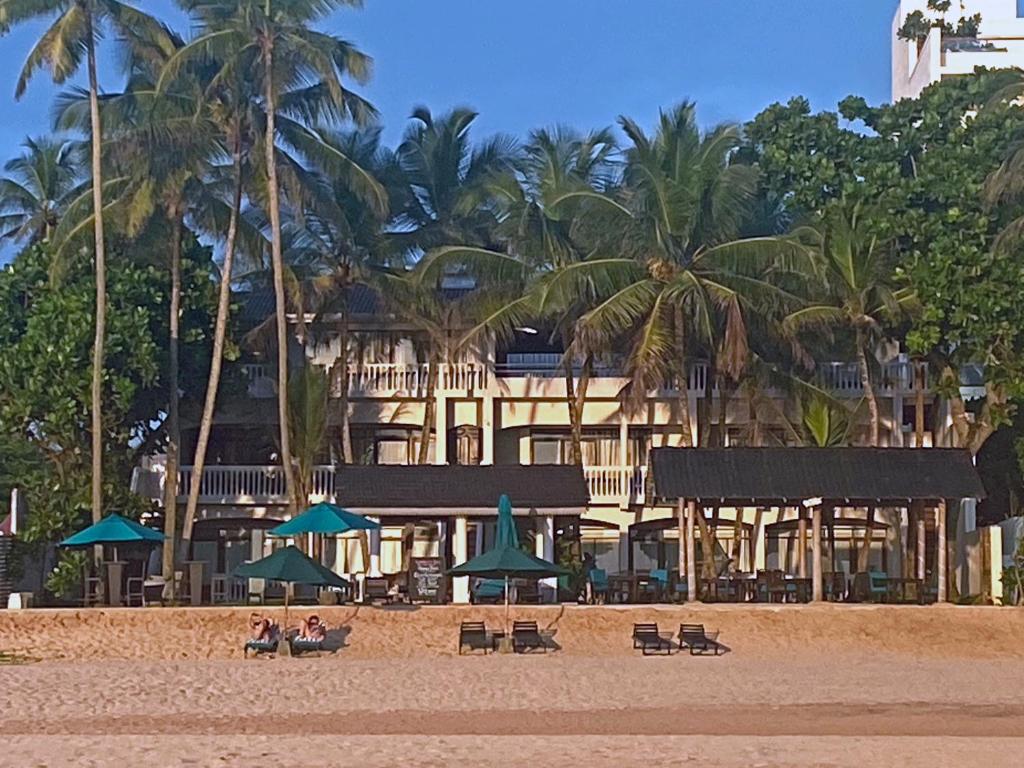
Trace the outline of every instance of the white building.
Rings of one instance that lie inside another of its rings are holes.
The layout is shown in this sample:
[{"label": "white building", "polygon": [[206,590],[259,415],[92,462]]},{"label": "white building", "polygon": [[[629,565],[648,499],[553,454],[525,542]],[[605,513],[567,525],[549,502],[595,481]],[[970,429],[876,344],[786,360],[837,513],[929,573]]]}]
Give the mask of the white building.
[{"label": "white building", "polygon": [[[570,463],[570,429],[561,348],[547,344],[546,334],[522,333],[504,343],[462,353],[440,367],[435,386],[427,387],[429,366],[421,357],[415,333],[381,310],[372,292],[361,290],[351,299],[347,383],[337,377],[342,346],[329,324],[303,345],[295,343],[290,356],[295,366],[305,360],[330,371],[334,382],[325,443],[312,470],[310,502],[330,499],[351,504],[337,488],[340,396],[344,385],[357,465],[416,464],[425,416],[429,421],[429,463],[440,465],[544,465]],[[742,391],[721,392],[703,363],[692,365],[683,397],[673,381],[648,395],[642,406],[625,402],[621,356],[612,356],[596,365],[583,408],[582,469],[589,501],[582,515],[540,514],[536,552],[550,556],[551,533],[573,529],[583,549],[608,573],[671,567],[680,559],[675,509],[651,498],[648,474],[650,449],[681,445],[679,407],[685,402],[694,442],[703,445],[794,445],[799,439],[790,425],[797,417],[787,393],[769,388],[764,394],[775,406],[755,408]],[[261,533],[284,518],[286,501],[283,475],[276,459],[276,414],[271,365],[253,362],[243,365],[249,392],[223,393],[202,480],[192,557],[207,562],[205,581],[263,553],[270,542]],[[401,572],[408,557],[472,553],[493,536],[493,521],[441,509],[412,515],[407,509],[379,515],[386,527],[371,543],[372,564],[387,576]],[[894,350],[882,363],[878,383],[883,446],[914,447],[917,409],[925,422],[921,447],[949,445],[948,412],[927,378],[917,380],[907,356]],[[794,534],[798,508],[777,508],[753,525],[754,513],[725,507],[712,513],[720,547],[744,569],[795,567]],[[864,397],[856,364],[839,361],[818,366],[816,383],[853,407]],[[328,558],[339,573],[358,573],[370,566],[356,539],[332,546]],[[839,534],[837,568],[853,572],[864,525],[855,521]],[[872,563],[881,570],[890,565],[888,540],[908,524],[897,515],[872,536]],[[182,506],[189,485],[195,424],[186,424],[178,491]],[[140,472],[138,487],[160,498],[154,472]],[[867,429],[862,409],[852,439],[863,444]]]},{"label": "white building", "polygon": [[941,28],[933,27],[927,37],[916,42],[900,39],[897,34],[909,14],[919,10],[930,18],[938,18],[938,14],[927,9],[927,0],[900,0],[892,20],[891,33],[892,55],[892,100],[917,97],[925,87],[944,78],[973,73],[976,67],[999,68],[1024,67],[1024,4],[1018,0],[954,0],[945,16],[946,21],[955,27],[959,19],[980,13],[982,19],[977,39],[954,38],[943,34]]}]

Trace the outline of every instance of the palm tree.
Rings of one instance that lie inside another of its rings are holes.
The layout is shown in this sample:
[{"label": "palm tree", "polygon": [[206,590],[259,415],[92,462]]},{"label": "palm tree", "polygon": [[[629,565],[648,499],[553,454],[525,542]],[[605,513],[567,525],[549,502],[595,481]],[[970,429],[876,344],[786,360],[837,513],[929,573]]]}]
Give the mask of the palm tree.
[{"label": "palm tree", "polygon": [[508,137],[498,136],[475,146],[471,142],[470,129],[477,116],[476,112],[460,107],[437,118],[425,107],[417,107],[412,114],[413,123],[407,131],[397,151],[398,160],[409,190],[400,209],[392,207],[397,219],[395,239],[413,255],[438,247],[456,244],[480,246],[494,245],[497,220],[494,209],[487,204],[488,185],[498,174],[513,170],[517,154],[516,143]]},{"label": "palm tree", "polygon": [[875,348],[885,337],[886,322],[895,320],[912,305],[914,294],[909,288],[901,285],[896,273],[891,245],[871,232],[869,215],[861,205],[843,203],[826,212],[816,234],[819,244],[812,260],[812,275],[816,283],[814,295],[810,296],[807,305],[787,315],[783,321],[783,329],[795,339],[804,331],[844,331],[852,335],[854,349],[870,422],[869,445],[879,445],[880,416],[873,375],[877,362]]},{"label": "palm tree", "polygon": [[7,162],[3,169],[10,175],[0,180],[0,240],[36,242],[44,242],[50,239],[64,211],[76,192],[82,177],[82,155],[79,145],[53,137],[26,138],[22,145],[25,150],[21,155]]},{"label": "palm tree", "polygon": [[476,195],[484,197],[497,219],[493,236],[505,246],[504,252],[473,246],[450,245],[432,250],[417,268],[422,279],[436,280],[444,271],[456,270],[474,276],[483,292],[474,299],[477,321],[458,343],[461,347],[486,337],[496,340],[511,338],[518,327],[539,322],[548,325],[552,344],[560,341],[565,351],[562,362],[571,430],[571,463],[582,464],[582,434],[583,406],[598,350],[585,349],[575,333],[578,318],[618,286],[607,284],[609,275],[592,269],[608,245],[606,234],[628,214],[612,197],[618,172],[613,158],[616,148],[609,131],[600,131],[582,135],[565,128],[533,131],[514,170],[493,175]]},{"label": "palm tree", "polygon": [[263,139],[266,209],[269,218],[270,244],[275,303],[279,435],[283,469],[290,499],[294,497],[295,482],[288,424],[288,339],[285,276],[283,257],[278,142],[281,138],[293,144],[311,138],[302,125],[347,117],[363,124],[374,116],[371,106],[347,90],[342,81],[347,75],[361,82],[369,77],[370,59],[348,42],[310,27],[338,7],[358,4],[356,0],[250,0],[201,2],[183,1],[183,6],[195,16],[200,34],[170,59],[160,80],[173,80],[190,61],[217,61],[219,69],[213,78],[216,83],[246,75],[258,82],[264,123]]},{"label": "palm tree", "polygon": [[[322,146],[327,154],[346,157],[353,163],[346,173],[322,173],[320,180],[326,193],[309,197],[301,216],[293,218],[286,226],[288,245],[286,259],[292,267],[308,274],[302,294],[304,299],[301,316],[312,310],[318,319],[329,315],[336,319],[341,351],[336,378],[341,383],[338,407],[343,461],[348,465],[354,461],[349,420],[348,382],[349,376],[349,296],[356,283],[367,280],[367,269],[390,262],[392,242],[384,230],[389,218],[389,199],[403,195],[395,154],[382,146],[380,129],[375,127],[365,130],[321,131]],[[314,158],[326,154],[313,148]]]},{"label": "palm tree", "polygon": [[36,19],[57,17],[32,49],[17,81],[15,96],[21,98],[31,78],[39,68],[48,68],[55,83],[62,84],[78,70],[84,53],[86,60],[90,106],[91,176],[96,282],[95,334],[91,393],[92,519],[98,522],[102,516],[103,424],[101,411],[106,314],[106,264],[103,219],[102,137],[95,43],[105,23],[109,23],[120,32],[133,28],[142,29],[154,23],[148,15],[115,0],[38,0],[34,2],[19,0],[0,0],[0,34],[6,34],[13,26]]}]

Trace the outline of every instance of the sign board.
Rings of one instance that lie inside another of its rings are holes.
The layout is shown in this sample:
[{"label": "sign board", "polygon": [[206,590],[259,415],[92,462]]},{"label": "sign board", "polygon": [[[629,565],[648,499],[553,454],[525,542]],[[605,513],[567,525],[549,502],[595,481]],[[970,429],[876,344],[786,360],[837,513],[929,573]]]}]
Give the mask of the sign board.
[{"label": "sign board", "polygon": [[437,557],[424,557],[410,559],[409,576],[409,596],[412,601],[419,601],[441,603],[446,602],[448,581],[445,571],[444,559]]}]

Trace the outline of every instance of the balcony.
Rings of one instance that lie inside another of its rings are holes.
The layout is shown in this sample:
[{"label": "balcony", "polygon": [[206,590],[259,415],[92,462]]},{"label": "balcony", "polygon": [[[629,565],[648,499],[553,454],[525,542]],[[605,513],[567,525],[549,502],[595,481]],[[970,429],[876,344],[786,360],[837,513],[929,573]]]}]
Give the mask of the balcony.
[{"label": "balcony", "polygon": [[[235,466],[216,465],[205,467],[200,483],[199,504],[239,504],[244,505],[287,504],[286,485],[283,471],[280,466]],[[314,467],[312,482],[311,504],[333,498],[335,469],[328,465]],[[193,466],[183,466],[179,472],[177,495],[180,503],[186,500],[194,470]]]},{"label": "balcony", "polygon": [[[840,397],[861,397],[864,393],[859,369],[856,363],[834,362],[818,365],[816,379],[819,386]],[[900,394],[907,395],[917,392],[918,383],[914,375],[914,364],[904,359],[898,359],[882,365],[880,380],[874,383],[877,394],[889,396]],[[929,375],[926,367],[924,374],[923,388],[926,393],[929,389]]]},{"label": "balcony", "polygon": [[[428,387],[429,369],[428,364],[412,363],[372,363],[350,368],[348,379],[348,396],[353,397],[399,397],[424,398]],[[488,380],[486,366],[481,363],[464,362],[440,365],[437,373],[436,390],[440,393],[471,393],[485,388]],[[255,398],[274,398],[276,391],[276,381],[270,367],[264,364],[246,364],[241,367],[248,384],[248,394]],[[341,384],[335,367],[331,384],[331,397],[339,397],[341,393]]]},{"label": "balcony", "polygon": [[[200,485],[199,504],[271,505],[286,504],[285,481],[281,466],[234,466],[215,465],[205,467]],[[584,474],[592,504],[614,505],[642,504],[645,498],[647,466],[585,466]],[[334,493],[335,468],[329,465],[314,467],[310,503],[333,499]],[[155,471],[149,471],[144,478],[139,470],[140,478],[132,487],[135,491],[159,501],[162,495],[162,475]],[[193,474],[193,466],[184,466],[179,470],[178,491],[179,504],[185,502]]]},{"label": "balcony", "polygon": [[617,504],[623,506],[643,503],[645,498],[647,466],[626,466],[610,465],[584,467],[584,474],[592,504]]}]

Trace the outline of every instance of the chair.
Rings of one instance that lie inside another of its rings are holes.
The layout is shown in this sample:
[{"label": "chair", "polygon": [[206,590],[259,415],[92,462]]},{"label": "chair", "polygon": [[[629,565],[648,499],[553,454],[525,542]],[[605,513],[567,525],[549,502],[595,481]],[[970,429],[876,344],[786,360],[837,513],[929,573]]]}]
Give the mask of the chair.
[{"label": "chair", "polygon": [[823,574],[824,590],[824,596],[826,600],[836,602],[842,601],[846,596],[846,578],[844,572],[828,572]]},{"label": "chair", "polygon": [[387,579],[382,577],[365,578],[363,598],[363,604],[369,604],[379,601],[389,605],[392,601],[392,597]]},{"label": "chair", "polygon": [[229,594],[228,576],[225,574],[214,574],[211,578],[211,603],[215,604],[220,603],[228,602],[229,598]]},{"label": "chair", "polygon": [[318,654],[323,651],[327,627],[326,623],[321,621],[319,625],[322,630],[321,636],[317,637],[301,637],[296,634],[290,635],[288,639],[290,649],[293,655],[299,655],[313,652]]},{"label": "chair", "polygon": [[536,621],[513,621],[512,640],[513,650],[518,653],[525,653],[531,651],[540,650],[546,653],[547,646],[540,632]]},{"label": "chair", "polygon": [[888,575],[882,572],[874,571],[859,572],[854,575],[853,586],[853,596],[856,601],[880,602],[885,603],[888,598]]},{"label": "chair", "polygon": [[504,595],[504,579],[491,579],[481,578],[474,581],[471,593],[472,603],[476,604],[495,603],[502,602]]},{"label": "chair", "polygon": [[664,651],[667,656],[671,654],[673,648],[672,641],[662,636],[656,623],[635,623],[633,627],[632,640],[634,649],[640,649],[643,656]]},{"label": "chair", "polygon": [[532,579],[528,581],[518,584],[516,588],[516,604],[541,604],[541,593],[538,583]]},{"label": "chair", "polygon": [[702,624],[684,624],[680,624],[679,637],[680,648],[687,648],[691,655],[701,655],[711,652],[716,656],[724,649],[717,640],[717,632],[709,636]]},{"label": "chair", "polygon": [[666,569],[655,569],[650,571],[649,577],[652,581],[651,585],[655,594],[655,600],[661,600],[668,590],[669,576],[669,571]]},{"label": "chair", "polygon": [[590,601],[593,603],[604,603],[608,601],[610,592],[610,587],[607,573],[604,569],[592,568],[588,574],[588,580],[590,587]]},{"label": "chair", "polygon": [[271,630],[271,635],[270,639],[266,640],[249,639],[245,644],[243,650],[243,656],[247,658],[251,650],[254,656],[262,654],[269,654],[276,653],[278,649],[280,638],[280,632],[278,627],[274,625]]},{"label": "chair", "polygon": [[85,577],[83,601],[84,607],[88,607],[102,604],[105,600],[105,589],[103,579],[98,577]]},{"label": "chair", "polygon": [[460,625],[457,651],[459,655],[463,655],[463,648],[468,648],[471,650],[482,650],[485,656],[489,650],[493,651],[493,642],[489,636],[484,622],[470,621],[463,621]]}]

